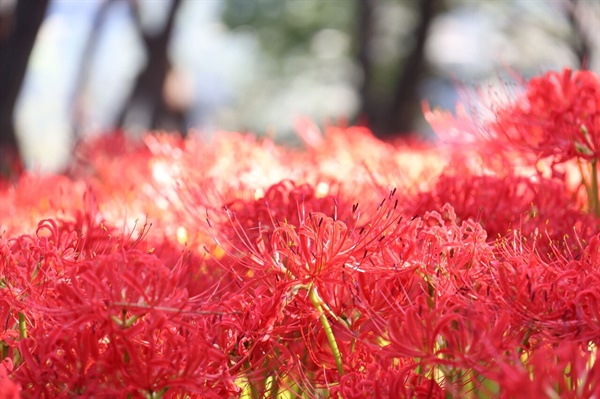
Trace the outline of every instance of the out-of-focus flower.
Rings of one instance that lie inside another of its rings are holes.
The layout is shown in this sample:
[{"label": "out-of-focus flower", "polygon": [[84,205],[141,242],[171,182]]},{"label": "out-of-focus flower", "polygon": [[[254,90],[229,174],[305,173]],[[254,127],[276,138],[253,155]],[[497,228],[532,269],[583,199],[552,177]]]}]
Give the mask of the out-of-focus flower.
[{"label": "out-of-focus flower", "polygon": [[506,146],[530,152],[540,158],[554,156],[556,162],[561,162],[577,157],[590,160],[600,158],[600,78],[591,71],[573,71],[566,69],[561,72],[549,72],[543,76],[534,78],[529,81],[525,95],[507,107],[497,109],[497,121],[490,124],[489,129],[492,139],[503,141]]},{"label": "out-of-focus flower", "polygon": [[425,103],[425,115],[428,121],[441,138],[446,140],[476,143],[482,152],[489,153],[501,151],[516,151],[522,156],[534,162],[547,157],[553,157],[554,163],[563,162],[576,157],[588,160],[600,158],[600,78],[591,71],[573,71],[566,69],[561,72],[549,72],[542,76],[531,79],[528,83],[524,92],[505,105],[491,104],[493,117],[486,120],[474,109],[468,110],[463,106],[458,106],[456,118],[447,112],[438,110],[431,111]]},{"label": "out-of-focus flower", "polygon": [[0,364],[0,399],[19,399],[21,398],[19,385],[11,380],[8,375],[13,369],[13,361],[9,358],[5,358]]}]

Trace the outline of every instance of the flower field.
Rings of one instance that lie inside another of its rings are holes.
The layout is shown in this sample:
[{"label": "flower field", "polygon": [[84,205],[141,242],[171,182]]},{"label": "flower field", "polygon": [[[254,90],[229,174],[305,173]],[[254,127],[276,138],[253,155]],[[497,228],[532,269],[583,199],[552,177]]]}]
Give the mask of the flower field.
[{"label": "flower field", "polygon": [[452,113],[424,106],[426,118],[440,138],[437,144],[409,141],[384,143],[361,127],[328,127],[322,132],[309,121],[297,122],[304,149],[289,148],[247,135],[223,132],[211,140],[151,133],[138,142],[117,133],[85,141],[76,148],[74,160],[65,175],[42,176],[25,172],[17,180],[0,182],[0,398],[586,398],[600,398],[600,209],[598,171],[600,156],[600,78],[592,72],[563,70],[534,78],[512,93],[481,93]]}]

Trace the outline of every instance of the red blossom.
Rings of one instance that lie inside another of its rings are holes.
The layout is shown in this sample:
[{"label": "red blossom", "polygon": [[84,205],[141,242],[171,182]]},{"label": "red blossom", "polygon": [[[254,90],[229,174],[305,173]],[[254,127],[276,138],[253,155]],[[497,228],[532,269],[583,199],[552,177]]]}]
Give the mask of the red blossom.
[{"label": "red blossom", "polygon": [[489,129],[494,138],[513,148],[529,151],[539,158],[553,156],[558,163],[576,157],[590,160],[600,158],[600,80],[597,75],[590,71],[573,71],[566,69],[561,72],[549,72],[542,76],[530,80],[523,98],[518,98],[513,105],[497,110],[497,120],[489,125]]},{"label": "red blossom", "polygon": [[9,358],[5,358],[0,365],[0,399],[21,399],[20,389],[19,385],[11,380],[9,377],[9,373],[13,372],[13,361]]},{"label": "red blossom", "polygon": [[17,181],[0,184],[0,398],[133,397],[173,398],[274,397],[290,396],[356,398],[541,397],[592,398],[599,391],[598,349],[600,332],[600,225],[593,207],[595,171],[589,168],[598,158],[598,77],[590,72],[567,70],[534,78],[512,102],[492,105],[493,118],[481,118],[481,106],[456,118],[429,112],[433,126],[472,141],[466,153],[447,157],[449,150],[413,142],[382,143],[364,128],[327,127],[322,133],[310,123],[300,126],[307,150],[286,149],[268,140],[230,132],[209,140],[153,135],[136,142],[123,135],[110,135],[79,143],[79,157],[66,176],[23,175]]},{"label": "red blossom", "polygon": [[600,158],[600,80],[597,75],[590,71],[573,71],[566,69],[561,72],[549,72],[542,76],[531,79],[527,84],[523,94],[517,94],[515,99],[504,105],[493,104],[491,111],[493,118],[484,118],[482,112],[474,107],[469,111],[463,106],[458,107],[456,117],[442,111],[432,111],[425,105],[426,118],[440,136],[447,139],[480,145],[479,150],[490,155],[499,150],[508,151],[517,151],[522,158],[534,163],[543,158],[553,157],[555,162],[563,162],[575,157],[588,160]]}]

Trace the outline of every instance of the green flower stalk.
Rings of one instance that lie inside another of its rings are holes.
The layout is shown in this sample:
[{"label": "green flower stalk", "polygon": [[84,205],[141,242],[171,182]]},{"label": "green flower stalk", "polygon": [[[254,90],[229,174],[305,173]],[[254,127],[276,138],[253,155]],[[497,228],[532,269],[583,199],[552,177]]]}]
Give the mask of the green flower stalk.
[{"label": "green flower stalk", "polygon": [[591,161],[591,174],[590,195],[589,199],[590,203],[590,210],[595,216],[600,217],[600,202],[598,177],[598,161],[599,160],[595,159]]},{"label": "green flower stalk", "polygon": [[341,377],[344,373],[343,364],[341,354],[331,326],[328,320],[322,305],[322,300],[318,294],[315,287],[311,286],[309,290],[309,297],[312,303],[315,308],[320,314],[319,319],[323,327],[329,344],[333,354],[338,372]]},{"label": "green flower stalk", "polygon": [[581,159],[578,159],[579,170],[581,174],[582,178],[582,183],[586,190],[587,195],[588,199],[588,208],[590,213],[600,218],[600,200],[598,176],[598,159],[594,158],[589,163],[589,169],[590,167],[589,175],[590,177],[589,182],[586,177],[586,173],[583,166]]},{"label": "green flower stalk", "polygon": [[28,337],[26,324],[25,315],[21,312],[19,312],[18,315],[19,329],[19,333],[21,338],[26,338]]}]

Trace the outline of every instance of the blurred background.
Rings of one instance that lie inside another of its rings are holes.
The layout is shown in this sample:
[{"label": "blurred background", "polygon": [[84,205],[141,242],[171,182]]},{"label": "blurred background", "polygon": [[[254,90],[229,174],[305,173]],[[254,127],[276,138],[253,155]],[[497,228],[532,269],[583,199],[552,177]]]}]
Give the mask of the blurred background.
[{"label": "blurred background", "polygon": [[155,129],[210,136],[222,130],[249,131],[287,142],[294,142],[294,120],[300,116],[309,117],[319,124],[342,123],[368,125],[378,137],[387,138],[414,132],[426,136],[430,133],[422,118],[421,101],[426,100],[433,105],[452,109],[462,87],[490,88],[496,85],[512,86],[516,75],[530,77],[552,69],[585,67],[600,72],[600,2],[581,0],[495,0],[117,0],[0,0],[0,166],[6,171],[20,159],[25,166],[42,172],[60,171],[68,161],[73,145],[84,138],[123,127],[131,136]]}]

